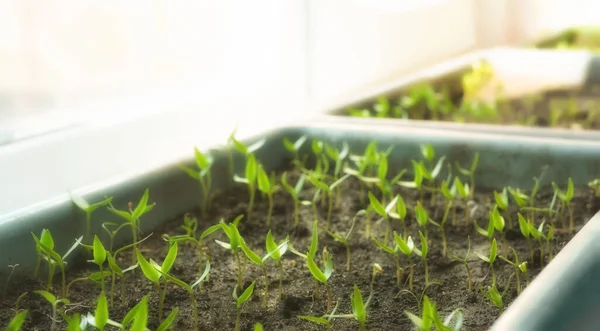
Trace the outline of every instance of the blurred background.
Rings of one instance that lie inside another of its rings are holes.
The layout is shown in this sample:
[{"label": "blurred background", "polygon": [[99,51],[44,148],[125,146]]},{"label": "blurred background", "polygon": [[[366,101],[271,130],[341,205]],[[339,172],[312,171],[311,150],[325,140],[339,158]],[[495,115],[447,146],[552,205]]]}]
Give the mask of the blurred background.
[{"label": "blurred background", "polygon": [[373,0],[201,1],[134,0],[78,1],[0,0],[0,134],[5,140],[73,124],[86,118],[84,106],[138,96],[142,98],[172,91],[204,97],[230,97],[285,96],[282,100],[312,100],[317,102],[340,96],[469,51],[497,45],[526,43],[572,25],[596,23],[597,0],[429,0],[417,1],[395,0]]},{"label": "blurred background", "polygon": [[[324,105],[454,57],[477,50],[504,45],[525,46],[575,25],[598,24],[599,1],[589,0],[265,0],[243,1],[105,0],[101,1],[79,0],[46,1],[36,0],[0,0],[0,148],[28,138],[104,123],[105,129],[97,137],[117,136],[116,124],[127,119],[155,116],[155,122],[134,125],[145,130],[141,135],[151,135],[169,125],[165,120],[176,109],[187,108],[187,118],[181,117],[156,145],[163,143],[164,157],[178,157],[190,151],[189,143],[197,140],[199,134],[183,137],[184,133],[195,130],[188,122],[217,123],[217,117],[228,124],[255,118],[305,116],[322,111]],[[48,172],[55,175],[56,192],[64,192],[66,188],[87,185],[101,178],[121,173],[133,163],[121,151],[119,164],[106,165],[90,179],[72,171],[92,172],[92,167],[79,160],[70,165],[68,174],[58,175],[67,160],[84,156],[70,153],[86,152],[76,134],[62,140],[71,144],[45,148]],[[12,150],[0,150],[1,182],[7,188],[24,185],[10,177],[10,169],[24,170],[25,157]],[[47,192],[33,198],[30,190],[20,195],[29,197],[19,205],[26,205],[51,194]],[[156,158],[138,156],[136,161],[149,165],[161,163]],[[118,138],[136,144],[134,137]],[[212,125],[209,129],[225,131],[222,127]],[[105,146],[93,146],[99,154]]]}]

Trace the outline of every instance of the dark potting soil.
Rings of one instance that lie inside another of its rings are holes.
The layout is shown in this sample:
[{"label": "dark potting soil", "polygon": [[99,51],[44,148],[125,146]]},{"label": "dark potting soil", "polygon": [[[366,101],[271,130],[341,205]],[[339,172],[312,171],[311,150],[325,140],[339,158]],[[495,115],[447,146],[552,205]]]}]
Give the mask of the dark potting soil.
[{"label": "dark potting soil", "polygon": [[[319,238],[319,252],[325,245],[332,256],[335,270],[330,280],[334,301],[339,301],[338,314],[351,314],[350,296],[356,283],[367,300],[373,263],[379,263],[385,272],[374,281],[374,295],[366,317],[368,330],[413,330],[404,310],[420,315],[415,297],[400,290],[407,289],[406,278],[397,286],[394,259],[365,236],[365,218],[360,216],[350,240],[351,270],[345,271],[346,249],[321,230]],[[425,292],[437,306],[443,318],[454,309],[463,308],[465,331],[487,330],[501,312],[486,299],[479,290],[491,284],[490,268],[472,252],[488,255],[489,243],[486,238],[475,232],[472,224],[465,224],[463,202],[457,202],[457,224],[453,227],[447,222],[448,248],[453,255],[464,257],[470,235],[472,253],[469,258],[474,283],[472,293],[467,290],[467,274],[464,266],[441,254],[441,238],[439,229],[429,225],[430,252],[429,257],[430,281],[442,283],[431,285]],[[284,299],[278,300],[278,269],[272,261],[267,262],[270,282],[267,308],[261,308],[264,287],[262,270],[248,262],[245,274],[245,286],[256,280],[255,294],[242,308],[242,330],[250,330],[255,322],[261,322],[267,330],[325,330],[323,326],[299,319],[297,315],[319,316],[328,313],[325,297],[313,299],[314,281],[302,259],[288,251],[283,257],[285,271],[283,283]],[[215,243],[213,239],[227,240],[221,231],[204,240],[212,260],[210,278],[196,294],[201,330],[233,330],[236,312],[232,291],[236,283],[237,267],[231,253]],[[51,330],[51,305],[33,291],[44,288],[44,280],[12,279],[5,299],[0,306],[0,325],[5,325],[14,314],[12,310],[19,294],[29,292],[18,308],[30,310],[23,330]],[[276,241],[290,235],[294,247],[301,251],[307,250],[311,239],[313,216],[311,207],[300,207],[300,226],[293,227],[293,205],[290,196],[281,190],[276,196],[271,228]],[[138,269],[126,277],[125,301],[120,300],[120,280],[116,284],[115,304],[110,310],[110,318],[120,322],[127,312],[146,294],[150,294],[150,330],[158,326],[158,296],[155,288]],[[214,199],[211,215],[198,218],[201,231],[223,218],[228,221],[245,212],[248,200],[246,187],[238,187]],[[340,204],[333,211],[331,224],[334,231],[342,234],[346,232],[355,213],[366,206],[367,202],[361,202],[358,180],[350,179],[342,185]],[[267,199],[258,199],[251,219],[242,219],[239,228],[248,245],[262,256],[265,252]],[[100,292],[99,287],[90,282],[79,282],[72,285],[69,298],[71,303],[64,309],[67,314],[93,312]],[[167,243],[160,238],[162,234],[182,234],[182,216],[155,230],[151,238],[141,244],[140,249],[146,257],[162,263],[167,251]],[[191,330],[191,304],[188,294],[176,285],[171,285],[165,300],[164,317],[177,305],[181,309],[172,330]],[[194,282],[202,268],[192,246],[180,244],[178,256],[171,273],[184,281]],[[572,203],[577,231],[581,228],[600,206],[593,193],[587,189],[577,189]],[[514,268],[500,259],[495,262],[499,291],[506,291],[504,302],[507,307],[517,296]],[[515,206],[511,206],[504,218],[512,220],[513,228],[505,230],[507,242],[518,252],[520,261],[529,259],[529,244],[519,233]],[[475,193],[473,203],[479,207],[473,212],[481,227],[486,227],[493,197],[489,191]],[[418,195],[410,190],[399,189],[409,208],[407,219],[408,229],[418,248],[420,243],[413,211]],[[424,264],[415,257],[414,294],[420,296],[424,289]],[[530,282],[549,261],[546,253],[542,260],[537,249],[534,261],[528,261],[528,277]],[[445,202],[439,197],[432,208],[426,195],[425,204],[433,220],[440,221],[445,208]],[[572,238],[572,234],[558,231],[550,246],[554,255]],[[98,270],[92,263],[70,270],[68,280],[85,276]],[[359,327],[354,319],[333,319],[333,330],[355,330]],[[553,191],[542,189],[537,197],[537,206],[548,207]],[[382,241],[386,223],[372,221],[371,234]],[[131,251],[127,250],[118,257],[119,265],[124,268],[131,262]],[[327,209],[319,207],[320,219],[323,224]],[[402,232],[401,222],[393,221],[394,230]],[[63,330],[67,325],[59,316],[58,329]],[[308,200],[312,195],[312,188],[302,193]],[[407,259],[402,257],[402,266],[407,268]],[[61,277],[55,277],[58,291]],[[541,223],[543,216],[539,214],[536,222]],[[527,281],[521,276],[523,287]],[[503,255],[503,245],[498,248]]]}]

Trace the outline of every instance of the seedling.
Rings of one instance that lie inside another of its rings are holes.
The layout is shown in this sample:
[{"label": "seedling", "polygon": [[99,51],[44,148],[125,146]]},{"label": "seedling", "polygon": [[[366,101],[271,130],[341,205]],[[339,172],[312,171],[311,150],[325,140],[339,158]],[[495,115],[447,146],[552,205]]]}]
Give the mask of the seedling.
[{"label": "seedling", "polygon": [[417,205],[415,208],[415,214],[417,222],[420,226],[425,234],[427,234],[427,223],[431,221],[430,220],[429,215],[427,211],[422,205],[419,200],[418,202],[417,200]]},{"label": "seedling", "polygon": [[328,229],[324,227],[324,230],[335,240],[343,244],[346,249],[346,271],[349,271],[351,263],[350,254],[349,239],[352,233],[358,216],[362,216],[366,214],[366,210],[359,210],[355,215],[352,220],[350,228],[344,236],[338,235]]},{"label": "seedling", "polygon": [[340,150],[337,148],[328,144],[324,144],[324,149],[326,154],[334,163],[333,175],[335,179],[339,178],[341,170],[343,169],[344,162],[349,154],[349,147],[348,143],[344,141],[342,149]]},{"label": "seedling", "polygon": [[[569,232],[574,233],[574,218],[573,211],[571,205],[571,201],[574,195],[574,186],[573,181],[570,176],[568,179],[567,189],[563,192],[555,182],[552,182],[552,185],[557,195],[561,201],[561,210],[567,210],[569,217],[569,224],[568,228]],[[563,223],[563,227],[566,231],[567,227],[566,222],[565,223],[566,218],[562,215]]]},{"label": "seedling", "polygon": [[180,168],[184,170],[189,176],[199,181],[203,196],[201,206],[201,210],[203,217],[210,207],[211,199],[211,194],[212,180],[211,171],[214,161],[213,157],[207,154],[202,153],[197,147],[194,147],[194,153],[197,169],[198,170],[192,169],[183,165],[180,165]]},{"label": "seedling", "polygon": [[419,230],[419,234],[421,242],[421,250],[415,247],[413,250],[419,257],[423,260],[425,268],[425,285],[427,288],[430,284],[429,280],[428,259],[428,251],[429,253],[427,235],[420,231]]},{"label": "seedling", "polygon": [[497,248],[497,243],[495,237],[492,241],[490,249],[489,256],[487,257],[477,252],[475,254],[482,260],[488,263],[490,267],[492,274],[492,283],[494,287],[496,283],[496,276],[494,267],[494,263],[498,255]]},{"label": "seedling", "polygon": [[105,286],[104,277],[103,266],[106,261],[107,257],[107,253],[102,243],[96,234],[93,242],[93,258],[92,262],[98,266],[100,270],[101,277],[100,278],[101,286],[101,290],[104,295],[105,292]]},{"label": "seedling", "polygon": [[392,200],[385,208],[383,205],[369,190],[368,196],[370,203],[370,208],[383,218],[386,222],[386,226],[385,237],[384,241],[387,245],[391,227],[389,213],[396,206],[397,200]]},{"label": "seedling", "polygon": [[319,140],[313,139],[311,146],[313,152],[315,156],[316,160],[315,170],[320,169],[319,173],[328,173],[330,165],[325,150],[324,143]]},{"label": "seedling", "polygon": [[423,201],[424,192],[425,188],[423,185],[423,180],[425,179],[432,180],[433,178],[432,174],[428,171],[422,161],[418,162],[412,159],[411,161],[413,165],[414,179],[411,181],[398,181],[397,184],[403,187],[414,188],[418,190],[419,194],[419,201]]},{"label": "seedling", "polygon": [[259,164],[257,170],[257,183],[258,188],[262,193],[266,195],[268,199],[269,207],[267,217],[267,226],[271,226],[271,218],[274,204],[273,199],[274,193],[280,188],[276,184],[274,176],[269,177],[264,169],[262,165]]},{"label": "seedling", "polygon": [[375,182],[381,192],[383,199],[388,199],[388,201],[392,201],[392,189],[395,184],[403,177],[407,170],[405,169],[401,170],[397,175],[390,180],[388,180],[388,156],[387,152],[379,153],[379,161],[377,171],[377,178],[368,178],[364,177],[360,179],[364,181]]},{"label": "seedling", "polygon": [[46,260],[49,268],[46,289],[50,290],[55,272],[57,267],[59,267],[62,275],[62,296],[66,298],[66,278],[65,271],[67,263],[65,260],[78,246],[83,238],[83,236],[79,237],[67,252],[61,257],[54,249],[54,240],[49,230],[43,229],[40,239],[33,233],[31,233],[33,238],[36,243],[36,249],[38,256],[38,267],[40,259]]},{"label": "seedling", "polygon": [[[198,323],[197,302],[194,293],[194,289],[204,281],[208,277],[211,267],[210,262],[207,261],[204,271],[198,279],[191,285],[171,275],[166,272],[163,272],[161,268],[154,265],[155,269],[160,273],[160,275],[184,289],[188,294],[192,302],[193,316],[193,323],[194,329],[198,330]],[[163,322],[163,324],[171,318],[170,314]],[[173,314],[173,312],[170,313]]]},{"label": "seedling", "polygon": [[236,305],[237,313],[235,325],[235,330],[238,331],[240,330],[241,310],[241,308],[242,304],[246,302],[252,295],[254,289],[255,283],[256,282],[252,282],[250,286],[244,290],[244,291],[239,297],[237,294],[237,286],[235,287],[233,292],[233,296],[236,301]]},{"label": "seedling", "polygon": [[248,185],[249,201],[247,211],[248,216],[246,217],[250,220],[254,204],[257,182],[256,184],[257,179],[258,163],[255,158],[254,154],[248,154],[247,158],[245,170],[245,176],[244,178],[234,175],[234,181]]},{"label": "seedling", "polygon": [[284,172],[281,177],[281,184],[294,200],[294,226],[298,226],[299,222],[299,204],[306,205],[311,203],[310,201],[306,201],[300,200],[299,196],[303,188],[305,180],[305,174],[301,174],[295,186],[293,187],[288,183],[287,178],[287,172]]},{"label": "seedling", "polygon": [[484,297],[485,297],[495,306],[500,310],[500,313],[502,313],[504,309],[503,296],[498,290],[495,283],[490,286],[487,286],[487,291],[485,292],[482,290]]},{"label": "seedling", "polygon": [[50,329],[50,331],[52,331],[56,330],[57,316],[59,312],[58,308],[60,304],[66,305],[70,304],[69,300],[64,298],[57,298],[56,296],[49,292],[40,290],[41,291],[36,291],[34,292],[38,294],[45,298],[52,306],[52,321]]},{"label": "seedling", "polygon": [[286,137],[284,137],[283,142],[284,147],[290,152],[294,154],[294,160],[295,160],[301,164],[303,164],[302,160],[301,160],[299,155],[299,151],[306,141],[308,136],[304,135],[293,142],[291,141]]},{"label": "seedling", "polygon": [[372,292],[366,302],[363,299],[362,293],[355,283],[353,292],[350,297],[352,312],[351,314],[337,315],[331,316],[337,318],[352,318],[356,320],[359,324],[359,331],[367,331],[366,325],[367,313],[367,309],[370,303],[372,296]]},{"label": "seedling", "polygon": [[520,273],[522,273],[526,274],[527,271],[526,262],[522,263],[519,262],[519,258],[517,252],[511,247],[510,249],[512,250],[514,258],[514,262],[503,256],[499,256],[499,259],[500,258],[508,263],[512,266],[513,266],[515,270],[516,280],[517,290],[517,294],[518,296],[521,292],[521,288]]},{"label": "seedling", "polygon": [[468,290],[472,292],[472,280],[471,271],[468,262],[469,262],[470,248],[470,236],[468,236],[468,247],[467,252],[464,258],[459,258],[449,253],[448,254],[449,257],[454,260],[460,262],[464,265],[467,272],[468,280]]},{"label": "seedling", "polygon": [[[493,191],[495,203],[496,203],[496,208],[500,211],[505,212],[508,208],[509,204],[508,195],[508,189],[505,187],[501,192]],[[508,217],[509,223],[509,229],[513,229],[512,218]]]},{"label": "seedling", "polygon": [[[452,187],[452,189],[448,188],[446,180],[441,182],[441,192],[443,197],[447,200],[446,207],[442,221],[438,223],[432,220],[430,220],[431,223],[439,228],[441,232],[443,245],[442,254],[445,257],[447,254],[447,242],[446,237],[445,224],[448,218],[448,216],[453,205],[454,200],[457,193],[455,187]],[[454,224],[454,216],[452,222]],[[421,213],[423,211],[418,211]]]},{"label": "seedling", "polygon": [[297,319],[298,318],[325,326],[326,327],[328,331],[332,330],[331,324],[331,320],[337,315],[334,315],[339,305],[338,301],[333,309],[330,314],[321,316],[320,317],[312,316],[297,316]]},{"label": "seedling", "polygon": [[229,239],[229,244],[215,239],[215,242],[222,247],[231,251],[236,261],[238,268],[238,279],[237,284],[239,289],[243,288],[243,269],[240,258],[239,253],[242,248],[241,245],[243,240],[237,226],[239,222],[243,217],[243,215],[239,215],[234,221],[226,225],[222,219],[220,223],[221,228]]},{"label": "seedling", "polygon": [[[439,175],[446,157],[442,156],[434,166],[435,150],[432,144],[426,144],[420,146],[421,153],[427,163],[427,165],[424,170],[424,177],[429,180],[431,188],[435,187],[434,182],[435,178]],[[432,190],[431,199],[431,206],[433,206],[435,202],[435,192],[436,191]]]},{"label": "seedling", "polygon": [[396,266],[396,284],[399,285],[404,269],[400,267],[399,255],[398,253],[400,252],[408,257],[410,266],[409,281],[409,287],[412,291],[413,283],[413,264],[411,259],[411,255],[416,251],[412,237],[410,236],[405,240],[395,232],[394,233],[395,245],[392,247],[386,245],[375,238],[372,238],[378,246],[386,252],[392,255],[394,258]]},{"label": "seedling", "polygon": [[89,204],[84,198],[73,192],[69,191],[69,196],[70,194],[71,199],[76,206],[85,212],[86,216],[86,230],[83,242],[88,243],[91,241],[91,216],[94,211],[99,208],[107,205],[111,203],[112,197],[105,198],[105,200],[93,204]]},{"label": "seedling", "polygon": [[263,270],[264,276],[265,289],[263,297],[263,308],[266,307],[267,300],[268,294],[268,288],[269,284],[267,271],[266,266],[264,262],[274,254],[280,254],[282,249],[284,253],[287,248],[287,240],[278,247],[277,246],[272,250],[270,251],[262,258],[248,247],[246,243],[242,238],[240,245],[246,256],[249,260],[259,266]]},{"label": "seedling", "polygon": [[323,254],[327,256],[324,258],[325,263],[325,267],[323,271],[320,269],[314,261],[314,255],[307,252],[306,256],[307,258],[307,265],[310,272],[313,277],[319,282],[326,286],[327,294],[327,306],[328,310],[331,310],[332,302],[332,297],[331,288],[329,285],[328,281],[331,276],[333,272],[333,263],[329,254]]},{"label": "seedling", "polygon": [[265,241],[266,248],[269,253],[263,258],[263,262],[267,258],[271,258],[276,261],[276,263],[279,267],[279,287],[280,299],[283,299],[283,290],[282,286],[283,276],[283,265],[281,259],[287,250],[288,247],[289,237],[284,241],[277,245],[273,237],[271,230],[268,231]]},{"label": "seedling", "polygon": [[23,324],[27,316],[28,312],[28,310],[23,310],[14,316],[10,321],[7,326],[5,331],[20,331]]},{"label": "seedling", "polygon": [[454,164],[459,172],[469,178],[470,195],[472,196],[474,194],[475,190],[475,180],[474,176],[478,166],[479,160],[479,152],[475,152],[470,168],[463,168],[458,161]]},{"label": "seedling", "polygon": [[325,192],[327,196],[327,203],[328,201],[326,223],[328,228],[330,227],[331,217],[333,207],[333,203],[334,197],[333,193],[336,187],[337,187],[345,180],[350,176],[347,174],[343,176],[330,185],[328,185],[321,180],[318,174],[312,173],[307,177],[316,189],[315,195],[312,202],[313,206],[313,211],[315,214],[315,218],[317,217],[316,210],[316,201],[318,197],[321,192]]},{"label": "seedling", "polygon": [[395,211],[389,211],[389,216],[394,219],[399,219],[402,224],[403,230],[402,234],[403,238],[407,238],[407,234],[406,219],[407,210],[405,202],[401,195],[398,194],[395,199],[396,203],[396,206]]},{"label": "seedling", "polygon": [[427,295],[423,297],[422,312],[422,318],[406,310],[404,312],[418,331],[430,331],[433,326],[436,330],[445,331],[458,331],[462,330],[463,319],[463,315],[460,309],[455,310],[442,321],[437,310],[435,303],[430,301]]},{"label": "seedling", "polygon": [[[161,277],[162,275],[159,270],[164,274],[168,274],[172,267],[177,257],[178,247],[177,242],[170,245],[169,251],[161,266],[152,260],[148,261],[144,258],[139,249],[135,248],[135,252],[140,266],[146,278],[156,285],[159,295],[159,321],[162,321],[163,311],[163,305],[167,289],[167,280],[161,281]],[[164,284],[161,289],[161,283],[165,283]]]},{"label": "seedling", "polygon": [[10,281],[16,268],[20,265],[19,264],[16,264],[12,265],[8,265],[8,266],[11,270],[8,277],[7,278],[5,286],[2,293],[2,296],[0,296],[0,301],[4,300],[7,291],[10,283]]},{"label": "seedling", "polygon": [[[132,209],[132,205],[130,202],[128,211],[124,211],[116,209],[112,204],[109,204],[108,210],[118,216],[120,216],[131,229],[132,231],[132,242],[134,243],[138,242],[138,233],[140,229],[139,223],[142,216],[148,213],[154,208],[155,204],[148,204],[149,196],[149,191],[150,190],[146,189],[139,202],[135,209]],[[136,258],[135,254],[132,254],[132,264],[136,263]],[[138,246],[134,245],[134,250]]]},{"label": "seedling", "polygon": [[469,185],[467,184],[463,184],[459,177],[458,176],[454,178],[454,182],[453,185],[456,189],[460,198],[464,201],[465,219],[465,224],[470,224],[470,217],[471,211],[468,204],[471,193],[470,192]]},{"label": "seedling", "polygon": [[596,197],[599,198],[600,198],[600,178],[599,180],[598,178],[593,180],[588,183],[588,187],[589,187],[593,190]]},{"label": "seedling", "polygon": [[[68,322],[69,326],[69,331],[80,331],[87,330],[88,325],[99,329],[99,323],[116,327],[124,331],[131,323],[130,331],[150,331],[147,327],[148,315],[148,297],[146,294],[139,303],[134,306],[125,316],[121,323],[115,321],[109,318],[107,311],[101,311],[99,317],[98,310],[104,308],[97,304],[96,313],[96,317],[89,312],[82,320],[79,315],[69,318]],[[157,330],[165,331],[166,329],[165,325],[168,324],[169,319],[173,313],[172,311],[168,318],[164,322],[160,324]],[[173,310],[177,312],[177,308]]]},{"label": "seedling", "polygon": [[189,242],[193,243],[196,247],[197,253],[199,257],[199,265],[200,267],[199,274],[202,274],[202,266],[204,263],[203,240],[213,233],[217,231],[222,229],[221,224],[217,224],[213,225],[206,229],[198,236],[196,235],[197,227],[197,222],[194,218],[193,221],[187,214],[184,218],[184,222],[189,225],[183,227],[186,229],[186,235],[180,235],[170,236],[167,234],[163,234],[162,238],[172,244],[176,242],[180,243],[185,242]]}]

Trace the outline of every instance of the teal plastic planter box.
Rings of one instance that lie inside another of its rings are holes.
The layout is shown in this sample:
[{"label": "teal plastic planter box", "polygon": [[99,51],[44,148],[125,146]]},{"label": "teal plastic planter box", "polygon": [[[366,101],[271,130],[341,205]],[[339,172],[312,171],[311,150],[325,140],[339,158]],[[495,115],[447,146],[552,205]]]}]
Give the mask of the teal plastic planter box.
[{"label": "teal plastic planter box", "polygon": [[[341,118],[336,121],[308,122],[275,129],[247,142],[265,139],[265,145],[256,154],[261,163],[268,169],[281,170],[289,163],[290,156],[281,143],[284,137],[293,140],[305,135],[310,139],[319,139],[329,143],[348,143],[352,153],[362,153],[369,142],[376,140],[381,150],[391,145],[395,146],[389,158],[391,168],[411,168],[411,159],[420,157],[420,144],[430,143],[435,147],[437,155],[447,155],[447,162],[468,164],[476,153],[480,153],[480,161],[475,180],[479,187],[490,189],[501,189],[507,185],[520,187],[539,174],[542,168],[547,168],[545,186],[553,181],[565,184],[569,176],[580,187],[600,175],[600,142],[560,138],[494,134],[402,126],[383,125],[373,122],[360,122]],[[598,282],[600,275],[600,215],[595,215],[506,310],[492,327],[492,331],[542,331],[565,330],[589,331],[597,330],[600,323],[600,289]],[[4,216],[0,220],[0,266],[19,264],[12,277],[31,273],[36,263],[36,254],[31,232],[38,233],[45,227],[54,235],[57,251],[64,252],[85,230],[84,216],[66,195],[27,210]],[[90,192],[77,192],[89,201],[100,201],[106,196],[114,196],[113,203],[122,208],[130,201],[137,201],[147,187],[151,193],[151,199],[156,202],[155,208],[142,222],[144,232],[150,232],[161,224],[196,208],[201,194],[198,185],[183,172],[177,163],[123,182],[109,183]],[[214,187],[224,189],[230,185],[227,154],[221,150],[215,150]],[[113,215],[100,208],[94,215],[94,219],[111,219]],[[0,284],[5,284],[10,270],[4,266],[0,270]],[[114,241],[117,246],[128,241],[125,234]],[[104,236],[97,221],[92,232]],[[70,260],[72,265],[83,256],[73,255]],[[234,164],[241,165],[242,159],[237,156]],[[397,313],[403,314],[400,306]]]}]

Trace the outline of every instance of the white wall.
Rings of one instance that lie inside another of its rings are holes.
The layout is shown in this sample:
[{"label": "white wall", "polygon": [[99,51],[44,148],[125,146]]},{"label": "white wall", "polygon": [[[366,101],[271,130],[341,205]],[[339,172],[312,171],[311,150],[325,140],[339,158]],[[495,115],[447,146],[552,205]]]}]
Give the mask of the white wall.
[{"label": "white wall", "polygon": [[311,0],[309,16],[310,46],[309,62],[311,85],[311,94],[316,104],[335,98],[341,98],[365,87],[386,82],[408,72],[414,71],[448,58],[476,48],[476,36],[474,30],[473,0],[404,1],[373,0],[369,1],[349,0]]}]

